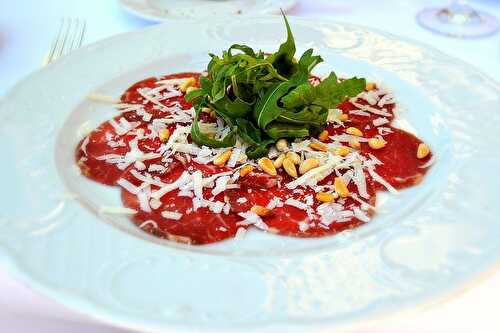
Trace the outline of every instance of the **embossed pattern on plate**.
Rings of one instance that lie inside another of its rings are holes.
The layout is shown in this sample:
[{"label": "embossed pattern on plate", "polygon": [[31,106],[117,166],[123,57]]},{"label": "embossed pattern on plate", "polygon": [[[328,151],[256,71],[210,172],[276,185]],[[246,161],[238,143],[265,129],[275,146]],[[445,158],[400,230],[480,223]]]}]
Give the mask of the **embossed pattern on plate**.
[{"label": "embossed pattern on plate", "polygon": [[32,75],[14,88],[0,104],[0,149],[9,162],[0,164],[2,209],[0,213],[0,260],[15,276],[47,295],[75,309],[111,323],[147,331],[161,332],[168,329],[243,332],[257,327],[261,333],[278,329],[288,332],[325,329],[350,325],[440,299],[490,270],[500,259],[499,222],[500,179],[495,176],[500,167],[499,138],[500,113],[494,111],[500,102],[500,85],[470,66],[425,46],[362,27],[317,20],[291,19],[300,49],[316,47],[327,61],[321,70],[368,76],[392,86],[401,105],[400,124],[428,141],[436,153],[436,164],[422,184],[395,197],[384,198],[387,214],[380,214],[366,226],[337,236],[313,240],[296,240],[270,235],[258,237],[252,234],[241,242],[229,241],[214,247],[192,248],[152,241],[135,233],[126,220],[104,219],[96,216],[96,202],[117,202],[118,194],[93,184],[80,183],[68,156],[78,138],[68,134],[84,119],[95,125],[109,116],[105,107],[81,108],[88,93],[96,90],[116,96],[131,83],[149,75],[202,68],[199,55],[211,51],[220,51],[235,42],[251,43],[264,49],[272,48],[282,36],[282,21],[278,18],[241,18],[236,22],[214,20],[209,23],[176,22],[117,37],[86,47]]},{"label": "embossed pattern on plate", "polygon": [[168,19],[200,19],[217,16],[221,17],[235,15],[239,16],[244,15],[278,14],[281,9],[286,10],[293,7],[297,1],[295,0],[184,0],[180,1],[176,0],[120,0],[121,6],[130,13],[148,20],[157,21],[164,21]]}]

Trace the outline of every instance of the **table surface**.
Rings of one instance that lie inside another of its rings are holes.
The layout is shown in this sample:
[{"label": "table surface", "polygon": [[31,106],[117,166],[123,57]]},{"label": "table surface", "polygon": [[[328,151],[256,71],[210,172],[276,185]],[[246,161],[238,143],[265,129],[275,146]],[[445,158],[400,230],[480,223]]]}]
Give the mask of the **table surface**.
[{"label": "table surface", "polygon": [[[5,93],[13,84],[40,67],[43,58],[53,38],[62,17],[81,17],[87,20],[86,44],[117,34],[142,28],[152,23],[131,16],[123,11],[116,0],[77,0],[73,1],[57,0],[22,0],[12,1],[2,0],[0,4],[0,94]],[[297,6],[290,11],[291,15],[307,17],[325,15],[340,21],[355,23],[387,31],[424,42],[473,65],[495,78],[500,78],[500,34],[483,39],[469,40],[453,39],[433,34],[419,27],[415,20],[416,13],[425,6],[438,6],[446,4],[448,0],[423,1],[401,0],[378,0],[375,5],[370,0],[300,0]],[[475,331],[485,333],[500,331],[500,321],[497,310],[500,305],[500,271],[474,288],[442,304],[423,311],[395,319],[388,319],[353,333],[380,333],[453,332],[457,333]],[[111,333],[126,332],[123,330],[103,325],[66,309],[52,301],[44,298],[10,278],[7,273],[0,269],[0,327],[9,327],[9,332],[26,333],[62,332]],[[469,2],[476,8],[485,10],[500,18],[500,0],[477,0]]]}]

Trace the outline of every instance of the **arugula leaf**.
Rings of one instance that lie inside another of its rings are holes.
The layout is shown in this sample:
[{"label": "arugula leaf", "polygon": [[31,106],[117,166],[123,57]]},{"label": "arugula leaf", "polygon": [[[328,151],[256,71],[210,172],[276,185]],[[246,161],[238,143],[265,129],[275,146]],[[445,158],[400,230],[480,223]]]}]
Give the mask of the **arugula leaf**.
[{"label": "arugula leaf", "polygon": [[267,155],[269,150],[268,146],[276,141],[273,139],[268,139],[254,146],[249,147],[246,151],[246,156],[247,154],[248,158],[254,159],[262,157]]},{"label": "arugula leaf", "polygon": [[276,140],[282,138],[300,138],[305,137],[309,135],[309,129],[301,125],[295,125],[277,122],[272,122],[268,127],[265,132],[272,138]]},{"label": "arugula leaf", "polygon": [[328,109],[318,106],[313,105],[304,107],[301,111],[296,112],[290,111],[286,111],[281,114],[276,120],[282,123],[301,124],[311,126],[319,127],[323,126],[326,122],[328,114]]},{"label": "arugula leaf", "polygon": [[238,128],[238,135],[247,143],[252,146],[259,144],[262,140],[261,130],[257,127],[250,121],[246,119],[242,118],[236,119],[236,124]]},{"label": "arugula leaf", "polygon": [[[286,41],[280,45],[279,50],[267,57],[262,51],[256,52],[253,48],[242,44],[233,44],[219,56],[210,53],[211,59],[207,67],[208,75],[200,78],[200,89],[191,92],[184,97],[192,103],[197,113],[192,126],[192,138],[195,143],[212,147],[228,147],[234,145],[238,137],[248,145],[247,154],[250,158],[260,157],[266,154],[270,145],[280,138],[302,138],[317,133],[326,125],[328,110],[335,107],[347,98],[355,96],[364,90],[366,81],[357,77],[340,81],[333,71],[329,77],[316,86],[312,86],[309,82],[312,70],[324,60],[319,56],[313,54],[313,49],[306,50],[298,61],[294,58],[296,51],[295,41],[287,17],[283,14],[287,35]],[[200,132],[198,118],[202,107],[211,107],[231,129],[230,133],[220,140],[213,139]]]},{"label": "arugula leaf", "polygon": [[279,50],[275,53],[268,57],[269,62],[277,69],[278,73],[286,77],[291,77],[296,70],[297,65],[294,60],[294,56],[296,51],[296,47],[294,38],[287,17],[283,14],[287,32],[287,39],[284,43],[280,45]]},{"label": "arugula leaf", "polygon": [[281,102],[286,109],[296,109],[310,104],[314,101],[316,97],[316,93],[313,86],[309,83],[305,83],[298,86],[294,89],[288,94],[281,99]]},{"label": "arugula leaf", "polygon": [[[347,79],[342,81],[336,86],[334,90],[330,91],[331,107],[332,105],[336,106],[348,98],[354,97],[365,90],[366,84],[366,79],[362,78],[352,77],[354,78]],[[325,95],[329,95],[326,93],[325,91]]]},{"label": "arugula leaf", "polygon": [[288,81],[277,84],[270,88],[257,102],[254,108],[253,115],[256,122],[258,126],[262,129],[266,130],[266,126],[271,122],[278,118],[280,114],[286,110],[279,106],[278,103],[283,96],[288,93],[288,91],[297,85],[293,82]]},{"label": "arugula leaf", "polygon": [[199,124],[199,119],[194,119],[191,130],[191,135],[193,142],[201,146],[205,145],[212,148],[218,148],[231,147],[235,145],[236,141],[237,127],[233,126],[230,132],[221,140],[214,139],[210,137],[204,133],[200,131]]}]

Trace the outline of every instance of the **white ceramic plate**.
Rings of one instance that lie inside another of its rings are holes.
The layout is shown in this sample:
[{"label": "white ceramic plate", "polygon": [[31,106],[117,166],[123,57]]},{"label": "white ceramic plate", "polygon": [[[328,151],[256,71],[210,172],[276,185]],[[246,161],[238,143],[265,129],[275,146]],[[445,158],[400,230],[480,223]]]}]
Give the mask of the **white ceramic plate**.
[{"label": "white ceramic plate", "polygon": [[191,247],[154,239],[137,230],[129,220],[97,215],[99,205],[120,205],[118,190],[91,182],[76,173],[73,154],[81,125],[95,126],[112,115],[111,107],[86,100],[85,95],[94,91],[117,96],[133,82],[152,75],[204,69],[208,52],[220,52],[236,41],[271,51],[284,36],[283,22],[279,17],[226,20],[170,23],[112,38],[84,48],[32,75],[16,86],[0,104],[0,149],[3,161],[0,165],[0,262],[18,278],[42,293],[76,310],[117,325],[154,332],[179,331],[230,332],[259,331],[305,332],[344,327],[437,301],[465,287],[493,268],[500,258],[500,217],[499,138],[500,113],[496,111],[500,101],[500,86],[470,66],[425,46],[366,28],[318,20],[312,21],[290,18],[300,51],[313,46],[326,60],[316,72],[321,75],[333,69],[344,75],[362,75],[390,86],[406,111],[399,115],[399,125],[416,134],[430,144],[436,156],[436,162],[423,183],[396,196],[384,196],[382,210],[370,223],[353,231],[319,239],[294,239],[252,231],[241,241],[232,240],[205,247]]},{"label": "white ceramic plate", "polygon": [[132,14],[148,20],[157,21],[164,21],[170,19],[203,18],[212,18],[218,16],[223,17],[235,15],[246,15],[275,14],[279,13],[280,9],[287,10],[291,8],[296,4],[297,0],[120,0],[121,7]]}]

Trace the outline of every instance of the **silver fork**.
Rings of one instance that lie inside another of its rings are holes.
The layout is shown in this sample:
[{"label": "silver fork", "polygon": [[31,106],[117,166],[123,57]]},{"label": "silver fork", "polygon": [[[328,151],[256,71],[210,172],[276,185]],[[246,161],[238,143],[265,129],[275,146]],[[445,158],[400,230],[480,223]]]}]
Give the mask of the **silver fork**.
[{"label": "silver fork", "polygon": [[86,28],[86,24],[85,20],[76,18],[63,18],[56,36],[52,43],[51,47],[48,54],[44,60],[43,65],[46,65],[78,48],[82,45],[84,39]]}]

